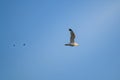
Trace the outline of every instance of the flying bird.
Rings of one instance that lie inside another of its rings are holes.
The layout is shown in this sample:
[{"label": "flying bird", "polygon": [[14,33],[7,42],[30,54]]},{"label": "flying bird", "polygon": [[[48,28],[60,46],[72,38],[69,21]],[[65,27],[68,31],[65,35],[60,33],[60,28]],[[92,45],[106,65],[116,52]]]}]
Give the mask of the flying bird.
[{"label": "flying bird", "polygon": [[24,46],[26,46],[25,42],[23,45]]},{"label": "flying bird", "polygon": [[75,40],[75,34],[72,29],[69,29],[71,37],[70,35],[70,43],[69,44],[65,44],[65,46],[73,46],[71,47],[75,46],[78,46],[79,44],[75,42],[74,38]]},{"label": "flying bird", "polygon": [[15,44],[13,44],[13,47],[15,47]]}]

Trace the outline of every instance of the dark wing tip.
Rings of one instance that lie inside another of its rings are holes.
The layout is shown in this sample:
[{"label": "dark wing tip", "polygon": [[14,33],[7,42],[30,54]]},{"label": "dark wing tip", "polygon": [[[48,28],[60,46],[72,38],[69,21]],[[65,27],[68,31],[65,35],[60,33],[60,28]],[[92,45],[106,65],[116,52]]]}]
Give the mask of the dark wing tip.
[{"label": "dark wing tip", "polygon": [[69,29],[69,31],[72,31],[72,29]]}]

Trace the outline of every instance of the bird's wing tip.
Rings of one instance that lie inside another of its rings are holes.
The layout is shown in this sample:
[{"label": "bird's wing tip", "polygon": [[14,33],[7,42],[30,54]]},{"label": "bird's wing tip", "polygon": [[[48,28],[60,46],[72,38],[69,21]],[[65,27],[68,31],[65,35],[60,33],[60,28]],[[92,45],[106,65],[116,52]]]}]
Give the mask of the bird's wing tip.
[{"label": "bird's wing tip", "polygon": [[69,31],[71,31],[73,30],[69,28]]}]

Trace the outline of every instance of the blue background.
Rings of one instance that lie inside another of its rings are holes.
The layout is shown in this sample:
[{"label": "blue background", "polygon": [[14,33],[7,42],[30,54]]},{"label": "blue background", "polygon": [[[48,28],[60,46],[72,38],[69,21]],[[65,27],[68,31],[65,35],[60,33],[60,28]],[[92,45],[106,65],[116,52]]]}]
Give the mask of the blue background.
[{"label": "blue background", "polygon": [[[1,0],[0,3],[0,80],[120,80],[120,0]],[[69,37],[70,35],[68,30],[69,28],[73,29],[77,36],[75,41],[81,45],[77,47],[67,47],[63,45],[69,42]],[[26,46],[22,46],[25,42]],[[13,46],[15,43],[15,47]]]}]

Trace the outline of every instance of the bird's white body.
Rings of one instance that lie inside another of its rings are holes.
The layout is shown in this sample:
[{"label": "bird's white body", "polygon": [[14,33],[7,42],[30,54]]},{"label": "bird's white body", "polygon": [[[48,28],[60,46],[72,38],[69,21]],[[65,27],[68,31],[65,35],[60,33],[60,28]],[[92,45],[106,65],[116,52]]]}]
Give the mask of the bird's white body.
[{"label": "bird's white body", "polygon": [[67,46],[79,46],[79,44],[75,42],[74,43],[64,44]]}]

